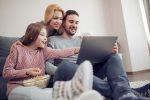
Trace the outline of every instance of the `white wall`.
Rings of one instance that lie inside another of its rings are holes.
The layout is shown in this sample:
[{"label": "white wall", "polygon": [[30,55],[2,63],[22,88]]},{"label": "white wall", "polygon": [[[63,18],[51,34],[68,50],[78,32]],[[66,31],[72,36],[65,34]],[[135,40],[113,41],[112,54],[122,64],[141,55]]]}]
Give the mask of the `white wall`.
[{"label": "white wall", "polygon": [[138,0],[121,0],[122,7],[124,20],[125,24],[126,33],[128,44],[129,51],[131,63],[131,66],[128,67],[132,67],[132,71],[138,71],[142,69],[140,68],[146,69],[150,69],[150,53],[149,53],[147,41],[146,34],[142,17],[142,14],[140,9],[140,5]]},{"label": "white wall", "polygon": [[123,58],[125,66],[127,72],[144,70],[149,69],[150,69],[150,54],[148,50],[148,48],[146,34],[143,22],[142,15],[140,8],[139,1],[137,0],[111,0],[110,8],[112,25],[112,32],[116,34],[119,38],[119,42],[121,45],[121,53],[123,54]]},{"label": "white wall", "polygon": [[9,36],[22,36],[24,33],[26,28],[29,23],[43,20],[44,13],[47,6],[48,5],[52,3],[56,3],[60,5],[65,11],[69,9],[74,9],[78,11],[80,15],[80,21],[78,33],[90,33],[94,35],[105,35],[110,34],[111,30],[111,28],[109,22],[110,22],[108,16],[109,18],[109,12],[106,10],[108,9],[107,2],[109,1],[105,0],[0,0],[0,35]]},{"label": "white wall", "polygon": [[122,54],[123,59],[126,70],[127,71],[132,71],[131,62],[130,55],[129,51],[127,38],[126,33],[125,25],[124,20],[122,9],[122,7],[121,0],[111,0],[110,3],[111,20],[112,22],[112,33],[116,34],[118,36],[118,40],[121,46],[121,50],[120,51]]}]

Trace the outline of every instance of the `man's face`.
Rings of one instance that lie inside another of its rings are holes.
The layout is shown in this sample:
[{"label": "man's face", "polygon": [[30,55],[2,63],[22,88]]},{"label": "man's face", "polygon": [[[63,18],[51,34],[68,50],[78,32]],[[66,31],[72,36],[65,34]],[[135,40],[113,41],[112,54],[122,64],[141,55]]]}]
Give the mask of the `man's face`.
[{"label": "man's face", "polygon": [[63,26],[65,30],[65,31],[67,34],[72,36],[75,35],[75,34],[77,30],[79,21],[79,17],[77,15],[73,14],[72,15],[68,15],[65,22],[64,22]]}]

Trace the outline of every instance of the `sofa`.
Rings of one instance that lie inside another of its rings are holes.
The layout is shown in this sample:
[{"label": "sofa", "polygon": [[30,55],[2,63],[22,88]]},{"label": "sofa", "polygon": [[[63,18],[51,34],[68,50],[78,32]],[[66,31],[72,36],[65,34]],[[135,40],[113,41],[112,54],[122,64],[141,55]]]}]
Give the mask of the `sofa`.
[{"label": "sofa", "polygon": [[8,37],[0,36],[0,100],[7,100],[6,91],[6,87],[7,81],[2,77],[2,73],[6,58],[8,56],[10,48],[13,42],[14,42],[19,38],[15,37]]}]

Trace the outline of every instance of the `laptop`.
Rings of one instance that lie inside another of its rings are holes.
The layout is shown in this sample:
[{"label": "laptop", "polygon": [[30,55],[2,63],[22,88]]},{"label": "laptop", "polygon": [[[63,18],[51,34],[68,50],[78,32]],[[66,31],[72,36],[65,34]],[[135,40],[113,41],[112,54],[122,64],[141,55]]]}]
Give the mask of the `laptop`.
[{"label": "laptop", "polygon": [[92,62],[90,63],[99,63],[103,62],[109,58],[112,53],[112,49],[117,39],[117,36],[86,36],[84,37],[83,37],[80,50],[77,61],[77,64],[81,64],[83,61],[88,60]]}]

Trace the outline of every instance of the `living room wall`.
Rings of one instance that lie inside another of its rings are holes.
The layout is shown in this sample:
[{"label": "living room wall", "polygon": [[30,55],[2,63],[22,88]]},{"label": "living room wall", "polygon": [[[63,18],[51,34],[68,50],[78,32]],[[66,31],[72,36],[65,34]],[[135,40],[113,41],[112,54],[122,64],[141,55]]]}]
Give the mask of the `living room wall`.
[{"label": "living room wall", "polygon": [[148,46],[148,41],[146,35],[146,30],[145,30],[142,16],[141,9],[140,5],[139,0],[111,0],[110,8],[112,25],[112,32],[116,34],[119,38],[119,42],[121,45],[121,51],[123,58],[123,59],[125,66],[127,72],[133,72],[150,69],[150,54]]},{"label": "living room wall", "polygon": [[28,24],[32,22],[35,22],[43,20],[44,14],[46,8],[49,4],[54,3],[59,4],[65,11],[69,9],[73,9],[78,11],[80,15],[80,19],[78,34],[83,33],[89,33],[93,35],[109,35],[111,32],[111,30],[109,18],[108,6],[107,4],[108,0],[64,0],[0,0],[0,23],[0,35],[11,36],[21,36],[23,35]]}]

